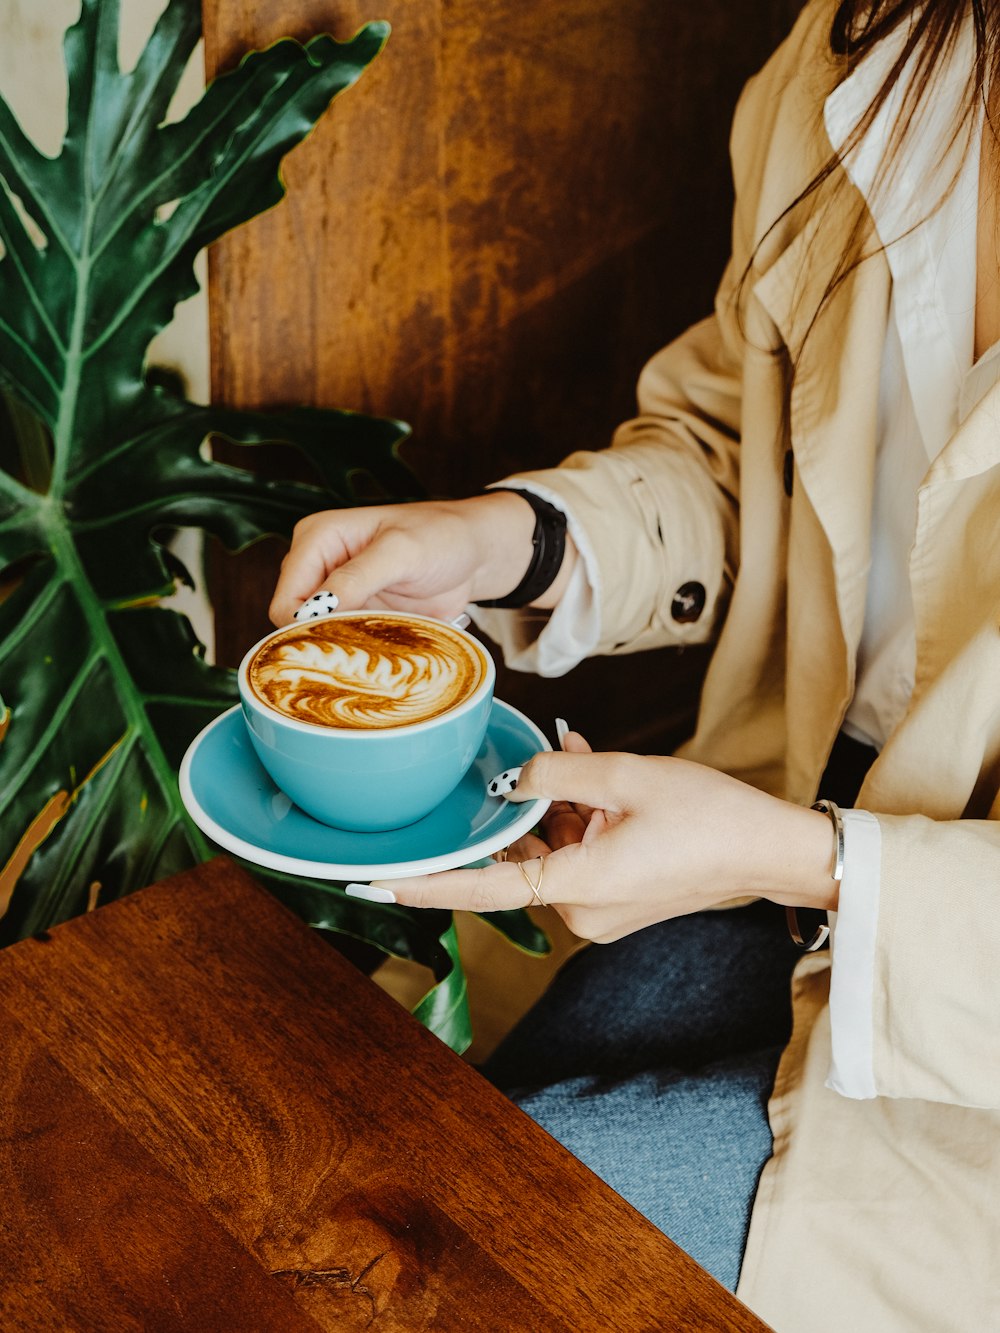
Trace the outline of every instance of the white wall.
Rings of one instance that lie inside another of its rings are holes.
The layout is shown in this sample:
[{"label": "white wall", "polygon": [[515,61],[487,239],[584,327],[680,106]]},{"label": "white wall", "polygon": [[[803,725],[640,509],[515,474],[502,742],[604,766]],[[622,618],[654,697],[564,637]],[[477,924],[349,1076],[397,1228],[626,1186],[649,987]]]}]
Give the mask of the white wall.
[{"label": "white wall", "polygon": [[[62,47],[63,32],[79,18],[80,0],[0,0],[0,89],[25,130],[42,150],[55,156],[65,133],[66,83]],[[152,363],[170,366],[182,374],[190,399],[207,403],[209,392],[209,353],[205,255],[200,256],[197,269],[202,291],[179,307],[174,322],[151,343],[149,358]],[[123,69],[132,68],[165,0],[121,0],[122,20],[120,57]],[[203,592],[181,589],[170,603],[191,617],[199,636],[211,651],[214,638],[210,612]],[[198,45],[170,110],[170,118],[179,117],[199,96],[204,85],[202,47]],[[200,581],[203,546],[199,532],[183,532],[174,545],[179,555]]]}]

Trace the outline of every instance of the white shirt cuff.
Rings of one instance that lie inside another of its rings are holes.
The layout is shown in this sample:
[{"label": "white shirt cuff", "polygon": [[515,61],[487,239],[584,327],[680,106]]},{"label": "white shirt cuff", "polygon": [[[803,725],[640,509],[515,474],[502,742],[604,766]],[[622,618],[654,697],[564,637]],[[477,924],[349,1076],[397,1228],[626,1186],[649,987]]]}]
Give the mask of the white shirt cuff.
[{"label": "white shirt cuff", "polygon": [[830,999],[832,1059],[826,1086],[844,1096],[861,1100],[877,1097],[873,1059],[873,996],[881,863],[881,832],[878,818],[865,810],[843,811],[845,845],[844,868],[837,913],[831,913],[831,941],[832,961]]},{"label": "white shirt cuff", "polygon": [[[544,486],[514,478],[504,484],[537,494],[566,514],[568,531],[577,547],[579,558],[560,601],[547,618],[537,636],[516,650],[505,653],[507,665],[517,670],[530,671],[544,677],[555,677],[563,675],[591,655],[600,638],[600,581],[596,558],[591,544],[560,496]],[[470,616],[476,621],[476,607],[469,607]],[[533,620],[538,619],[537,609],[528,613]]]}]

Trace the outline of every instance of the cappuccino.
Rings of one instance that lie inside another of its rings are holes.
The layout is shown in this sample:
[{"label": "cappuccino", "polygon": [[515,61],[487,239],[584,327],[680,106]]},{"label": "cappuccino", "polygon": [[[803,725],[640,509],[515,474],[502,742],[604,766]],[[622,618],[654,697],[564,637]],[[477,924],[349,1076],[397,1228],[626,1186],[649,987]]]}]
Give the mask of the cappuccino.
[{"label": "cappuccino", "polygon": [[252,693],[263,705],[294,721],[338,729],[363,730],[392,729],[425,722],[456,708],[475,693],[488,673],[485,653],[473,639],[448,625],[402,613],[368,611],[356,614],[346,613],[291,626],[266,640],[248,662],[247,679]]},{"label": "cappuccino", "polygon": [[447,799],[471,768],[486,735],[492,710],[495,668],[491,657],[473,635],[431,617],[390,611],[338,611],[327,617],[290,625],[271,633],[245,655],[237,675],[244,720],[257,758],[278,789],[311,817],[336,828],[368,833],[400,828],[423,818]]}]

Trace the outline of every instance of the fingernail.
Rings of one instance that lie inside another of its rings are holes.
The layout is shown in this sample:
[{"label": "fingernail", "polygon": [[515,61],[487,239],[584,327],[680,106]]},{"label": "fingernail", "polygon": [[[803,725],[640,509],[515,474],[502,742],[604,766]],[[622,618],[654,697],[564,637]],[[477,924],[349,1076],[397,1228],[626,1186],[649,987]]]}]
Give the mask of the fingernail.
[{"label": "fingernail", "polygon": [[556,733],[560,748],[562,748],[566,737],[570,729],[567,722],[564,719],[556,717],[555,722]]},{"label": "fingernail", "polygon": [[331,614],[339,605],[339,599],[336,594],[326,591],[321,591],[308,598],[295,613],[293,619],[300,622],[322,617]]},{"label": "fingernail", "polygon": [[397,901],[396,896],[392,890],[368,884],[350,883],[345,886],[345,891],[348,896],[375,903],[393,903]]},{"label": "fingernail", "polygon": [[467,613],[463,613],[448,622],[458,629],[466,629],[471,623],[471,618]]},{"label": "fingernail", "polygon": [[504,771],[492,779],[487,785],[487,792],[493,796],[505,796],[516,789],[522,770],[522,766],[517,766]]}]

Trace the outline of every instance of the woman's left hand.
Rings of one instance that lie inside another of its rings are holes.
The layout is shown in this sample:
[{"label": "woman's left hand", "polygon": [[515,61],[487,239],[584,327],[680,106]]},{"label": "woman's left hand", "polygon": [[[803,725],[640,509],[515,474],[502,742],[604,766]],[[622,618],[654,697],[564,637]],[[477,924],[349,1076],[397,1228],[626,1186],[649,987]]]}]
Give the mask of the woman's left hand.
[{"label": "woman's left hand", "polygon": [[555,908],[573,934],[605,943],[661,920],[716,906],[738,897],[766,897],[782,904],[836,908],[836,885],[830,877],[831,829],[826,815],[776,798],[710,768],[677,758],[589,752],[583,739],[572,733],[564,753],[542,752],[525,764],[510,801],[550,798],[554,803],[544,827],[547,840],[521,839],[506,862],[415,878],[379,882],[401,905],[487,912],[525,907],[537,902],[525,874],[538,889],[538,898]]}]

